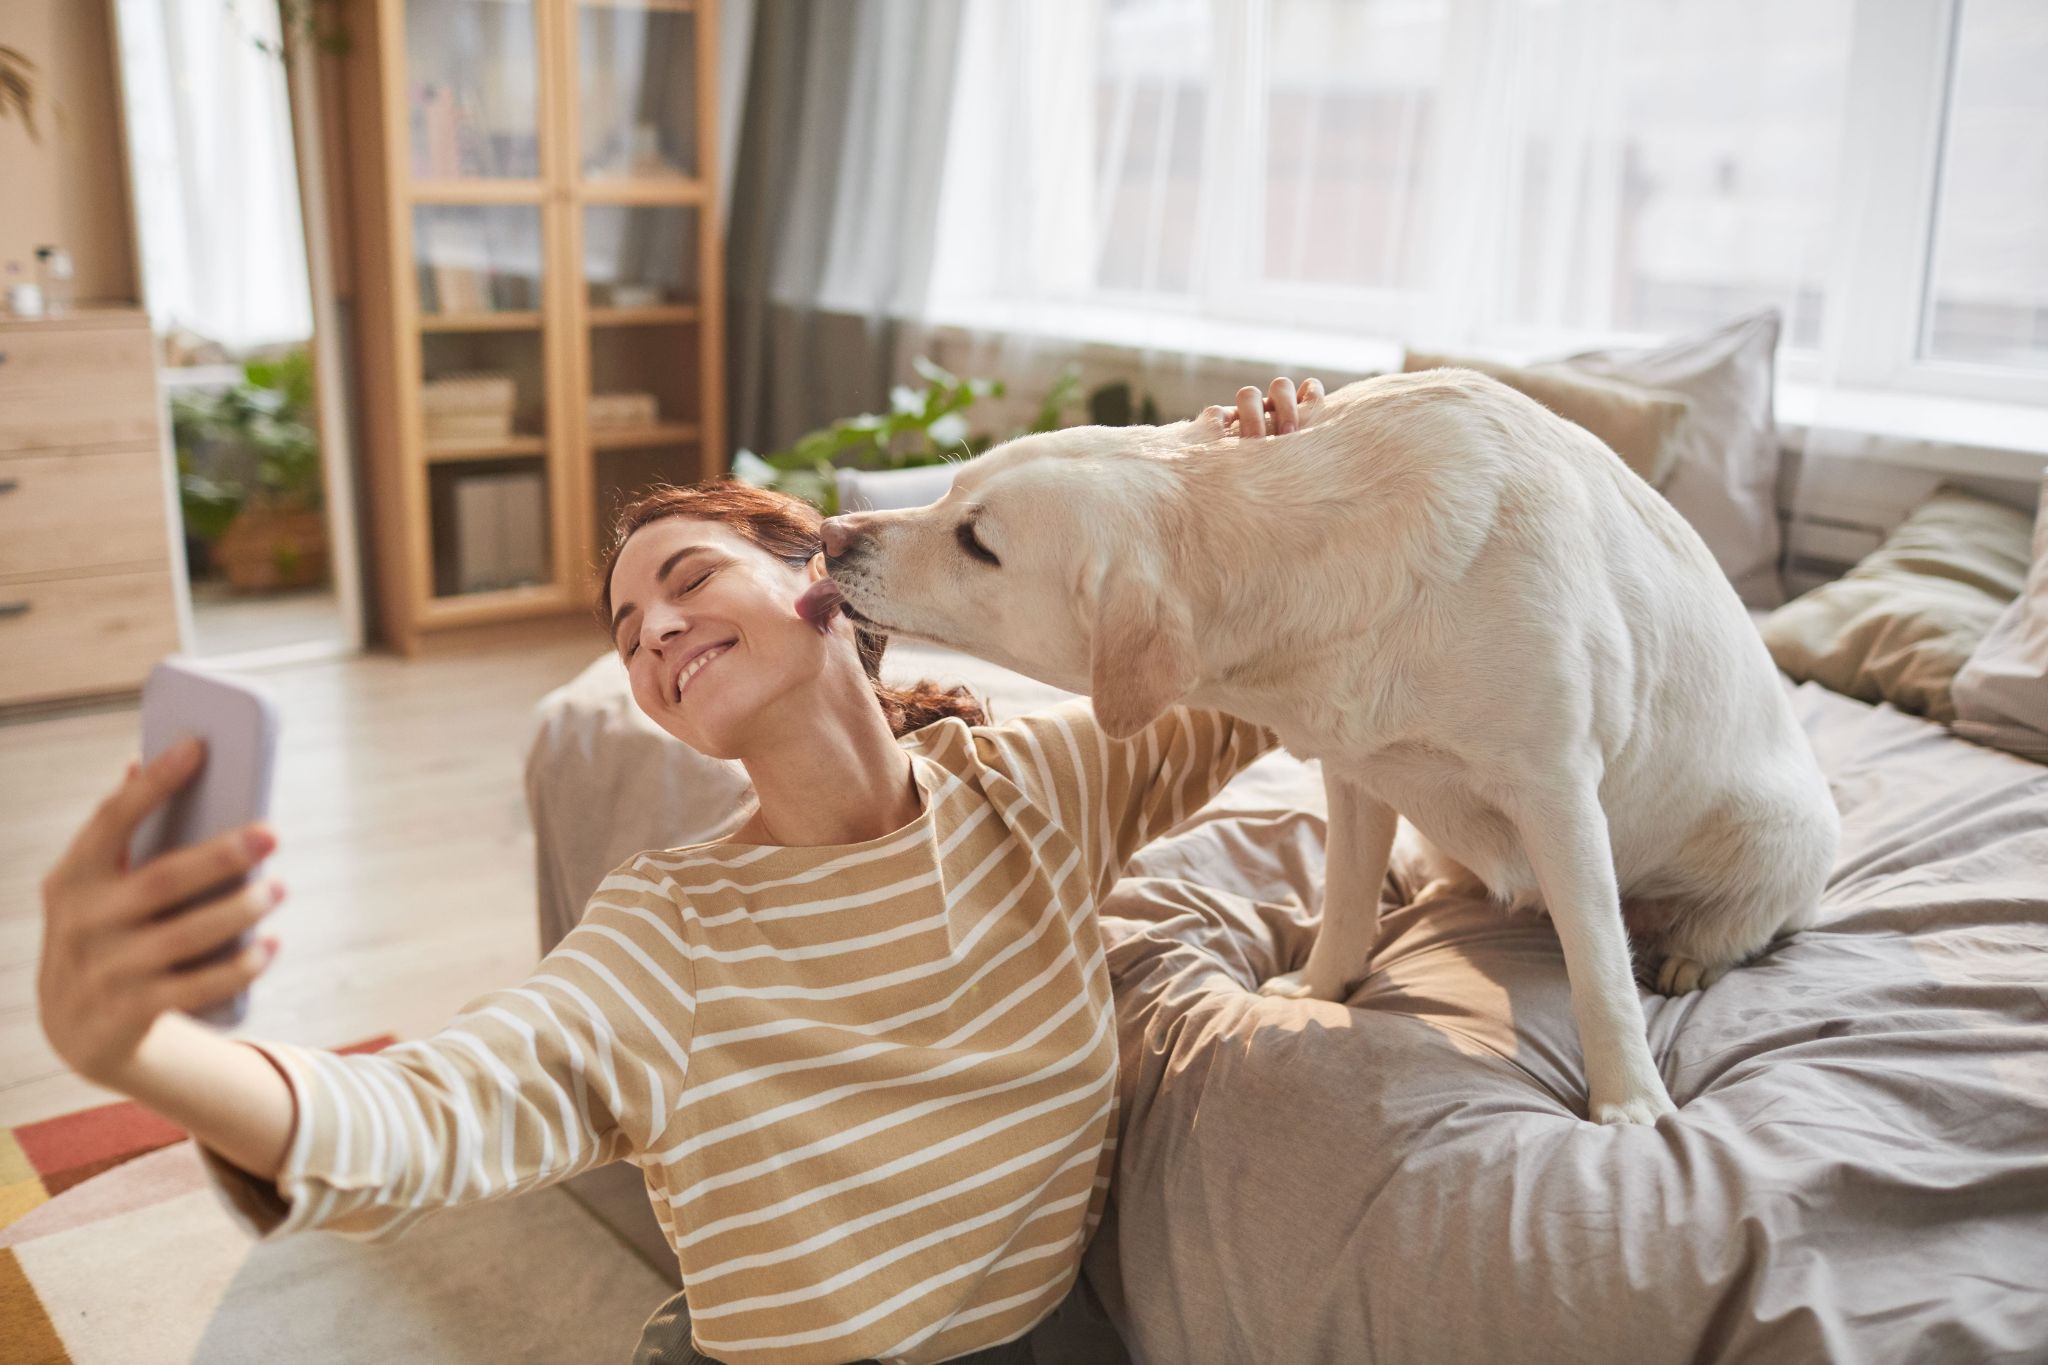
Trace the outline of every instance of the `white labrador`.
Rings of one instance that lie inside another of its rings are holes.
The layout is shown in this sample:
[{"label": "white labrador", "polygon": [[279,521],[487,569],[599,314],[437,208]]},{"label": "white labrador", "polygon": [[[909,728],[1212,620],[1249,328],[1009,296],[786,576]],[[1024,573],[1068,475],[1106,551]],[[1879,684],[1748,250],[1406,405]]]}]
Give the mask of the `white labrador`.
[{"label": "white labrador", "polygon": [[1504,903],[1546,906],[1562,943],[1588,1073],[1590,1117],[1600,1122],[1651,1122],[1673,1108],[1649,1048],[1631,965],[1629,929],[1657,959],[1656,985],[1669,994],[1699,989],[1811,919],[1834,856],[1839,822],[1828,788],[1753,624],[1695,531],[1595,437],[1497,382],[1464,370],[1375,377],[1330,394],[1292,435],[1238,442],[1212,411],[1177,426],[1072,429],[1014,440],[962,466],[948,495],[926,509],[849,515],[826,523],[827,563],[849,613],[888,630],[948,645],[1090,696],[1109,734],[1129,736],[1176,701],[1220,709],[1271,727],[1293,754],[1322,760],[1332,826],[1321,931],[1303,970],[1264,983],[1264,994],[1339,1000],[1367,971],[1398,814]]}]

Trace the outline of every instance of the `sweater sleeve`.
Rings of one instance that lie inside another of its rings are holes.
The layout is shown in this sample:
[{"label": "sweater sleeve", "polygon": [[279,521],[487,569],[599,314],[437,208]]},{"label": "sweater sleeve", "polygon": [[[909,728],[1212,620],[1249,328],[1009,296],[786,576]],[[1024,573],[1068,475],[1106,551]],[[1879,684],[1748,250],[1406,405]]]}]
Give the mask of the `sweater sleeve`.
[{"label": "sweater sleeve", "polygon": [[657,882],[626,864],[600,883],[581,921],[521,984],[485,994],[433,1035],[360,1056],[273,1042],[253,1043],[285,1076],[295,1104],[294,1132],[285,1162],[274,1183],[254,1177],[201,1145],[202,1161],[232,1215],[258,1239],[317,1227],[365,1241],[387,1241],[436,1209],[537,1189],[644,1148],[684,1082],[695,1010],[693,960],[680,932],[676,905]]},{"label": "sweater sleeve", "polygon": [[982,760],[1038,793],[1077,844],[1099,894],[1108,892],[1131,855],[1202,808],[1233,778],[1279,742],[1271,729],[1212,710],[1174,706],[1127,740],[1112,740],[1097,722],[1091,703],[1081,698],[978,730]]}]

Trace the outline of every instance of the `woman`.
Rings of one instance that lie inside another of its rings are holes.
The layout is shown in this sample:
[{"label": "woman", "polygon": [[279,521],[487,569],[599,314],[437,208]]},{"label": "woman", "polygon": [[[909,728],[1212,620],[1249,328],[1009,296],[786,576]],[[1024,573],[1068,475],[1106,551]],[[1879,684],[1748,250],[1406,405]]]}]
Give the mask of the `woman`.
[{"label": "woman", "polygon": [[[266,881],[158,924],[151,916],[255,865],[276,842],[260,824],[125,870],[122,849],[139,818],[197,771],[199,754],[181,748],[127,774],[46,878],[40,1018],[57,1054],[85,1077],[128,1094],[192,1132],[220,1191],[259,1237],[316,1227],[378,1240],[442,1206],[536,1189],[608,1160],[633,1160],[680,1261],[686,1293],[649,1321],[638,1359],[742,1362],[967,1359],[1021,1339],[1071,1288],[1114,1167],[1116,1040],[1094,909],[1132,851],[1199,805],[1273,742],[1268,731],[1178,707],[1129,742],[1109,742],[1084,701],[990,727],[969,699],[927,686],[900,693],[877,681],[882,642],[837,617],[814,629],[792,605],[823,574],[817,513],[781,494],[725,483],[654,491],[621,514],[598,605],[641,707],[666,730],[702,752],[743,762],[759,804],[731,839],[637,855],[603,881],[580,923],[522,984],[482,996],[437,1034],[365,1057],[225,1038],[179,1015],[230,995],[260,974],[276,949],[268,938],[223,965],[173,969],[260,921],[283,897]],[[1242,389],[1235,422],[1246,435],[1289,430],[1321,386],[1275,380],[1270,398]]]}]

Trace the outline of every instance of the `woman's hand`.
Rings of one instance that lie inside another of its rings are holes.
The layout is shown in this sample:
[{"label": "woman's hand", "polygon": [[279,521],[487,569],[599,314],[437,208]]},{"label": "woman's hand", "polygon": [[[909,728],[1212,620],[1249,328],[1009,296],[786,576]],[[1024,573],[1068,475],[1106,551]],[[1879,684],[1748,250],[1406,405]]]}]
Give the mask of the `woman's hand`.
[{"label": "woman's hand", "polygon": [[158,913],[251,870],[275,847],[275,836],[259,821],[128,869],[127,847],[140,820],[198,773],[204,745],[194,738],[168,750],[146,766],[132,762],[121,786],[105,798],[43,881],[44,933],[38,988],[41,1025],[54,1050],[78,1074],[116,1089],[154,1023],[168,1010],[196,1011],[231,997],[259,976],[275,955],[276,939],[263,939],[220,962],[180,969],[179,965],[210,954],[269,914],[283,899],[283,886],[273,879],[259,880],[159,921]]},{"label": "woman's hand", "polygon": [[1291,433],[1310,422],[1325,394],[1321,379],[1311,378],[1296,386],[1290,378],[1274,378],[1265,393],[1248,384],[1237,392],[1235,406],[1217,405],[1207,411],[1223,423],[1226,435],[1253,438]]}]

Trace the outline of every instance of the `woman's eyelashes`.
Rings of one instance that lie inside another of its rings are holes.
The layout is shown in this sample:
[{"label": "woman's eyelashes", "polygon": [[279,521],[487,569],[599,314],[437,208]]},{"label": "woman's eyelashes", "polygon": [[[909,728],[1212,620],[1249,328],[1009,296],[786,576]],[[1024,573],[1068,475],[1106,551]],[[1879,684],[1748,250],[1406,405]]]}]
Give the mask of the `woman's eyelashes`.
[{"label": "woman's eyelashes", "polygon": [[[674,597],[678,600],[694,592],[706,582],[716,571],[716,567],[706,570],[675,591]],[[628,641],[624,653],[625,659],[629,661],[640,652],[637,635]]]}]

